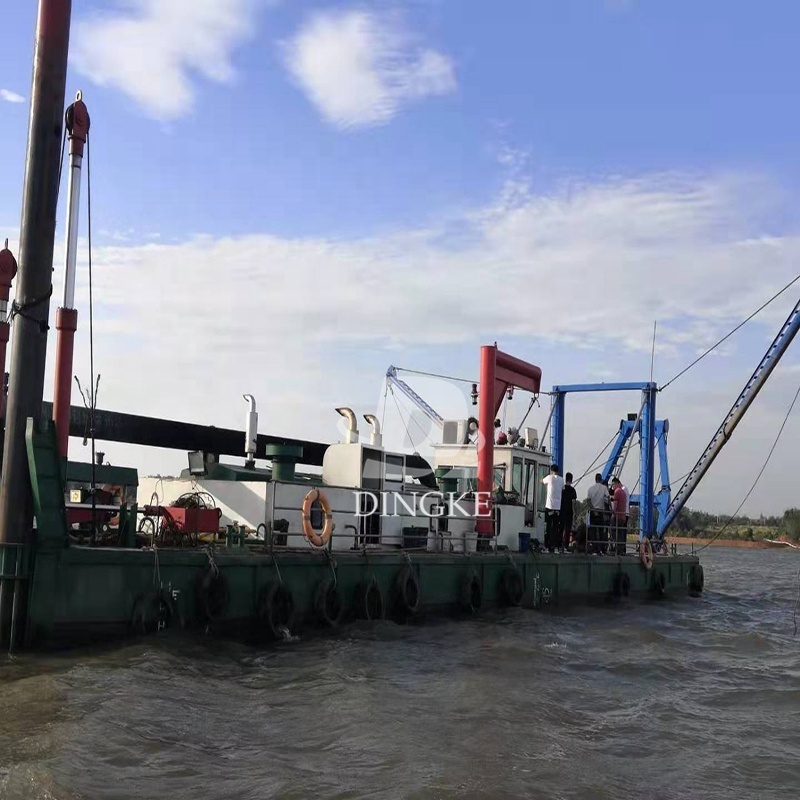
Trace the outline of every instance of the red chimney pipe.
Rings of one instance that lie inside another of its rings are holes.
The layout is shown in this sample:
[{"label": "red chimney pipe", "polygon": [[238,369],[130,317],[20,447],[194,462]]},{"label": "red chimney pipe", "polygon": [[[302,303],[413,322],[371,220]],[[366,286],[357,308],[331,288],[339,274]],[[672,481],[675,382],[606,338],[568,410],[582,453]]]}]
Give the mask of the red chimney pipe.
[{"label": "red chimney pipe", "polygon": [[478,461],[477,476],[478,480],[477,529],[479,536],[489,536],[493,534],[491,495],[493,487],[493,475],[494,423],[507,389],[512,386],[528,391],[535,395],[539,395],[541,382],[541,368],[497,350],[497,345],[482,346],[480,360],[479,427],[477,457]]}]

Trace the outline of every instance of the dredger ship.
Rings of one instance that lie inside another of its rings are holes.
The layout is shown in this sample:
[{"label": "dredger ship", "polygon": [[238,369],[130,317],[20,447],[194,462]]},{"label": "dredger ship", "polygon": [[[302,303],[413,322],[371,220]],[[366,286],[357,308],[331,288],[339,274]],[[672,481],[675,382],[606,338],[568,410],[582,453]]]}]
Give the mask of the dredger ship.
[{"label": "dredger ship", "polygon": [[[480,348],[479,379],[473,387],[477,418],[441,421],[442,436],[431,458],[385,449],[377,417],[366,414],[364,432],[352,408],[334,409],[348,421],[344,440],[329,444],[258,433],[257,399],[249,395],[245,429],[239,431],[102,410],[71,405],[73,346],[79,316],[74,302],[79,195],[90,116],[80,95],[64,112],[70,2],[39,0],[19,262],[6,246],[0,253],[0,300],[9,317],[0,326],[0,357],[11,337],[0,496],[0,640],[8,649],[57,647],[130,635],[162,635],[182,628],[210,634],[278,638],[337,627],[352,619],[409,621],[433,613],[479,614],[488,607],[555,608],[568,602],[629,601],[702,594],[705,576],[698,557],[668,548],[664,536],[788,347],[800,325],[798,302],[705,450],[676,492],[671,489],[667,456],[668,420],[656,417],[657,385],[651,381],[610,384],[555,385],[543,393],[541,369],[490,344]],[[543,547],[545,504],[542,480],[554,464],[564,464],[568,394],[611,391],[632,392],[639,410],[620,422],[616,440],[602,471],[603,481],[617,474],[632,442],[639,443],[638,492],[630,495],[633,542],[618,538],[600,555],[590,544],[561,554]],[[136,468],[104,465],[94,452],[89,464],[69,459],[69,437],[88,435],[94,442],[111,441],[187,451],[187,470],[175,479],[140,478]],[[67,144],[67,224],[62,303],[56,312],[56,374],[53,404],[44,402],[44,377],[62,141]],[[511,391],[550,397],[547,444],[532,427],[496,434],[497,410]],[[7,309],[13,281],[16,299]]]}]

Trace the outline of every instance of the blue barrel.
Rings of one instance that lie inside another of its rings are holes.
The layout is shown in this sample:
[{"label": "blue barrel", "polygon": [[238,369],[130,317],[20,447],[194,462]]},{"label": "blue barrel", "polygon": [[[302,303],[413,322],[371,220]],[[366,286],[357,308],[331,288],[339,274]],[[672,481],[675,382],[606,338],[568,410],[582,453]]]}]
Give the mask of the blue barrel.
[{"label": "blue barrel", "polygon": [[531,537],[530,533],[526,532],[519,532],[519,553],[525,553],[529,552],[530,548],[531,541]]}]

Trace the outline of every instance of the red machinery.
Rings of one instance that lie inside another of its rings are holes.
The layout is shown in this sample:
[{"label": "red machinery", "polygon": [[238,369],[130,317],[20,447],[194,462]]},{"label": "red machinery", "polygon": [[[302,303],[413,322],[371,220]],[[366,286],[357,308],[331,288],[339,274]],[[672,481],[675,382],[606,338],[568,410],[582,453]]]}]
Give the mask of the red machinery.
[{"label": "red machinery", "polygon": [[216,534],[219,530],[222,513],[219,508],[214,507],[212,499],[203,493],[193,492],[182,496],[169,505],[147,505],[142,508],[143,518],[139,526],[139,532],[148,535],[158,544],[175,546],[185,543],[196,544],[200,534]]}]

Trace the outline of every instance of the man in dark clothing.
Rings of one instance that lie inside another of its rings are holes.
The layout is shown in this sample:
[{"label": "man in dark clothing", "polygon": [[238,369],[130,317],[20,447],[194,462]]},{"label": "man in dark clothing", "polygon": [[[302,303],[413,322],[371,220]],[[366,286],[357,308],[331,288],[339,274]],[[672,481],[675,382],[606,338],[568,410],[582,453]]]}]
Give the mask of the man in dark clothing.
[{"label": "man in dark clothing", "polygon": [[561,552],[568,547],[572,530],[574,515],[574,504],[577,500],[577,496],[576,491],[572,484],[573,477],[572,473],[567,472],[565,476],[565,483],[562,492],[560,520],[561,524]]}]

